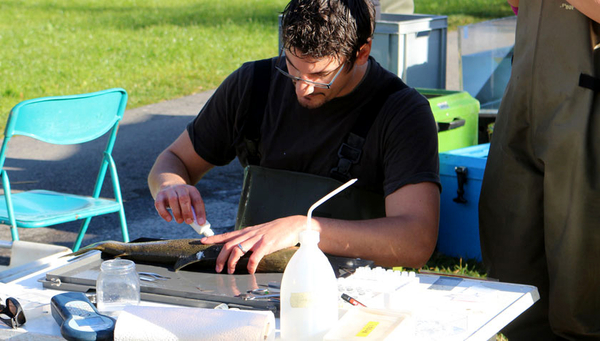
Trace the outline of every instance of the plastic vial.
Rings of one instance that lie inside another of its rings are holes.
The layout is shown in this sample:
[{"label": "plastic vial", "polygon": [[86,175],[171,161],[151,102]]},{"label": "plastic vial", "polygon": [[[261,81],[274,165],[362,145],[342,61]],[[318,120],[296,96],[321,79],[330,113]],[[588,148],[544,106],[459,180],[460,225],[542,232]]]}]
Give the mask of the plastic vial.
[{"label": "plastic vial", "polygon": [[281,308],[280,315],[281,339],[286,340],[322,340],[325,334],[338,322],[338,290],[337,281],[332,267],[329,261],[322,251],[318,247],[320,234],[316,231],[306,230],[299,233],[300,247],[291,259],[284,272],[281,287]]},{"label": "plastic vial", "polygon": [[211,224],[206,220],[204,224],[203,225],[199,225],[197,221],[196,214],[194,207],[192,205],[191,209],[194,217],[194,220],[190,225],[198,234],[203,235],[207,237],[214,236],[214,232],[211,229]]},{"label": "plastic vial", "polygon": [[136,271],[135,264],[132,260],[116,259],[101,262],[100,273],[97,279],[96,285],[97,301],[97,307],[100,313],[107,314],[115,317],[128,305],[138,305],[140,301],[140,283],[138,274]]}]

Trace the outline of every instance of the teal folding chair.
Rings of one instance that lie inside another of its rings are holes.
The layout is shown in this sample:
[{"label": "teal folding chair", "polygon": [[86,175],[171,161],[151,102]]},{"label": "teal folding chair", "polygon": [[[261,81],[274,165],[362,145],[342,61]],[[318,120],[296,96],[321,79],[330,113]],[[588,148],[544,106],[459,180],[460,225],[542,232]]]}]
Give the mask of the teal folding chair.
[{"label": "teal folding chair", "polygon": [[[113,149],[119,123],[123,116],[128,98],[125,89],[116,88],[87,94],[38,98],[24,101],[16,105],[11,111],[8,119],[0,152],[0,169],[4,194],[0,198],[0,223],[10,225],[13,242],[19,240],[17,227],[28,228],[44,227],[84,219],[73,247],[73,252],[79,249],[92,217],[118,212],[124,241],[129,243],[129,238],[118,177],[114,160],[111,154]],[[27,136],[50,144],[61,145],[79,144],[97,139],[111,131],[103,156],[92,196],[86,196],[43,190],[31,190],[12,194],[8,175],[4,165],[9,141],[15,135]],[[115,199],[105,199],[99,197],[108,167],[110,171]]]}]

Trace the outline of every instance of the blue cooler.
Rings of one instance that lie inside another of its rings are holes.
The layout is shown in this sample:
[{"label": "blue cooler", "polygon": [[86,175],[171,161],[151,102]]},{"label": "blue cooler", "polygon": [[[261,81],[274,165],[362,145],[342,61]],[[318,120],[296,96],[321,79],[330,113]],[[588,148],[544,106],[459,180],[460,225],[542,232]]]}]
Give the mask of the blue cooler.
[{"label": "blue cooler", "polygon": [[440,155],[440,175],[442,187],[441,199],[439,233],[437,247],[438,251],[449,256],[460,257],[464,259],[476,259],[481,262],[481,255],[478,218],[478,206],[483,176],[489,150],[489,143],[439,153]]}]

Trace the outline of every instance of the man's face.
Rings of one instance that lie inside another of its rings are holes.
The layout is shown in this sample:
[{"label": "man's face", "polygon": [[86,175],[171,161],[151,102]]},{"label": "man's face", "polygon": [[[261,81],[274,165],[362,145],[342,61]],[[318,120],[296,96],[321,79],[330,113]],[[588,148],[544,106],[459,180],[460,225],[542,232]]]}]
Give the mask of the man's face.
[{"label": "man's face", "polygon": [[[348,82],[347,78],[348,74],[344,68],[343,62],[332,56],[319,59],[313,59],[309,57],[298,57],[292,52],[286,51],[285,55],[287,67],[287,71],[293,78],[297,98],[300,104],[305,107],[311,109],[317,108],[334,98],[340,96],[345,89]],[[313,83],[329,84],[329,89],[321,87]]]}]

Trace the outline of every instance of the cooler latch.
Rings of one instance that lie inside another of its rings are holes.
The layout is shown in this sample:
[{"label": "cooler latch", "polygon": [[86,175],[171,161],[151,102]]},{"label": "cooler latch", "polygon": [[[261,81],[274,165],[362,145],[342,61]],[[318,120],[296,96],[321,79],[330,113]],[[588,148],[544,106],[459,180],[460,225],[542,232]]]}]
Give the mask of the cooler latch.
[{"label": "cooler latch", "polygon": [[458,166],[454,168],[457,175],[458,188],[457,191],[457,197],[453,199],[454,202],[459,203],[467,203],[467,201],[464,197],[465,192],[464,187],[464,185],[467,181],[467,177],[468,171],[467,167],[462,166]]}]

